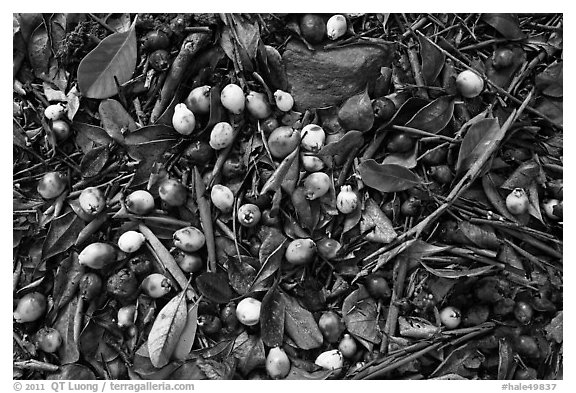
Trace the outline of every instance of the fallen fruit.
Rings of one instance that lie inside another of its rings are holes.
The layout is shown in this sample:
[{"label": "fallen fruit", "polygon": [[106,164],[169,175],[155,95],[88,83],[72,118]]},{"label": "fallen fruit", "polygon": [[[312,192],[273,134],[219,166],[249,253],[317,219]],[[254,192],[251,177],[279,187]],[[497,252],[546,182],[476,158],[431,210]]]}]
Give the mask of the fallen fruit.
[{"label": "fallen fruit", "polygon": [[384,121],[389,119],[393,116],[396,111],[395,105],[393,101],[385,97],[381,97],[376,99],[372,103],[372,107],[376,118]]},{"label": "fallen fruit", "polygon": [[163,275],[159,273],[153,273],[149,275],[142,281],[141,286],[142,290],[149,296],[153,298],[159,298],[169,293],[172,287],[168,278]]},{"label": "fallen fruit", "polygon": [[325,339],[330,343],[334,343],[338,341],[345,328],[344,324],[339,316],[335,312],[331,311],[326,311],[328,312],[323,313],[319,320],[318,325],[321,332]]},{"label": "fallen fruit", "polygon": [[226,178],[230,179],[245,176],[247,169],[243,161],[239,157],[235,155],[226,159],[223,166],[222,171],[222,175]]},{"label": "fallen fruit", "polygon": [[356,341],[349,335],[351,334],[344,334],[344,335],[340,342],[338,346],[338,349],[342,354],[345,358],[353,358],[355,355],[357,351],[357,346]]},{"label": "fallen fruit", "polygon": [[454,176],[448,165],[441,165],[430,168],[429,172],[430,176],[441,184],[448,184],[452,182]]},{"label": "fallen fruit", "polygon": [[78,256],[78,262],[93,269],[100,269],[113,263],[116,261],[117,252],[115,247],[107,243],[97,242],[90,244],[83,249]]},{"label": "fallen fruit", "polygon": [[291,366],[290,361],[284,350],[278,347],[273,347],[275,348],[271,348],[266,358],[266,370],[270,378],[277,379],[281,379],[285,378],[288,374]]},{"label": "fallen fruit", "polygon": [[358,198],[357,194],[353,191],[351,185],[345,185],[341,187],[341,189],[336,200],[336,206],[339,211],[344,214],[349,214],[356,210],[358,203]]},{"label": "fallen fruit", "polygon": [[56,352],[62,343],[62,338],[58,330],[48,327],[44,327],[38,331],[35,336],[35,340],[37,347],[43,351],[48,353],[52,353]]},{"label": "fallen fruit", "polygon": [[148,59],[150,66],[155,70],[161,72],[165,71],[169,68],[170,60],[170,56],[167,50],[162,49],[158,49],[151,53]]},{"label": "fallen fruit", "polygon": [[238,209],[237,216],[238,220],[240,224],[246,227],[252,227],[256,226],[259,222],[261,218],[261,213],[259,208],[254,204],[249,203],[243,205]]},{"label": "fallen fruit", "polygon": [[53,121],[61,119],[65,114],[66,112],[66,108],[63,103],[60,103],[56,104],[48,105],[44,111],[44,114],[46,118]]},{"label": "fallen fruit", "polygon": [[271,154],[274,158],[282,159],[289,155],[300,143],[300,131],[294,129],[288,126],[282,126],[275,129],[269,136],[268,143]]},{"label": "fallen fruit", "polygon": [[218,334],[222,329],[222,322],[219,317],[211,314],[207,314],[205,315],[200,315],[198,318],[198,325],[202,332],[210,336]]},{"label": "fallen fruit", "polygon": [[167,49],[170,43],[170,40],[168,36],[164,31],[158,30],[153,30],[146,34],[143,40],[142,44],[142,48],[150,52],[160,49]]},{"label": "fallen fruit", "polygon": [[239,302],[236,308],[236,314],[238,321],[245,325],[249,326],[253,326],[258,324],[260,315],[261,307],[261,302],[251,297],[247,297]]},{"label": "fallen fruit", "polygon": [[107,281],[107,292],[113,296],[123,301],[130,300],[135,296],[138,289],[138,281],[133,271],[128,268],[124,268],[109,277]]},{"label": "fallen fruit", "polygon": [[208,114],[210,111],[210,93],[211,87],[206,85],[194,88],[189,94],[184,103],[187,107],[191,111],[196,114]]},{"label": "fallen fruit", "polygon": [[371,297],[377,300],[382,300],[389,299],[392,292],[385,278],[377,274],[372,274],[367,276],[365,282],[366,288]]},{"label": "fallen fruit", "polygon": [[286,112],[290,111],[293,107],[294,103],[294,100],[291,94],[287,92],[281,90],[277,90],[274,94],[275,101],[277,108],[281,111]]},{"label": "fallen fruit", "polygon": [[180,103],[175,106],[173,115],[172,120],[172,124],[174,128],[179,134],[187,136],[193,133],[196,125],[196,120],[193,112],[183,103]]},{"label": "fallen fruit", "polygon": [[176,249],[171,250],[173,256],[176,262],[182,270],[187,273],[193,273],[201,271],[204,265],[202,259],[198,254],[194,253],[188,253],[181,250],[174,248]]},{"label": "fallen fruit", "polygon": [[119,308],[117,316],[117,323],[120,327],[127,328],[133,326],[135,322],[136,318],[136,306],[132,304]]},{"label": "fallen fruit", "polygon": [[319,255],[323,258],[329,261],[335,259],[338,252],[341,248],[341,244],[337,240],[330,238],[325,237],[320,240],[316,243],[317,250]]},{"label": "fallen fruit", "polygon": [[209,164],[214,156],[214,150],[208,142],[200,141],[195,141],[186,147],[182,154],[183,158],[189,161],[191,165],[205,166]]},{"label": "fallen fruit", "polygon": [[511,49],[507,48],[498,48],[493,52],[492,59],[492,63],[495,69],[500,69],[508,67],[513,64],[514,53]]},{"label": "fallen fruit", "polygon": [[320,43],[324,38],[326,34],[326,25],[322,17],[318,15],[314,14],[306,14],[301,18],[299,26],[302,36],[309,42],[313,44]]},{"label": "fallen fruit", "polygon": [[440,312],[440,321],[446,328],[450,329],[454,329],[460,325],[461,321],[461,313],[457,308],[450,306],[443,308]]},{"label": "fallen fruit", "polygon": [[479,75],[474,72],[470,70],[464,70],[457,76],[456,81],[456,85],[457,89],[463,97],[469,98],[473,98],[479,95],[482,91],[484,87],[484,81]]},{"label": "fallen fruit", "polygon": [[324,145],[326,135],[324,131],[320,126],[313,124],[309,124],[302,129],[301,133],[302,137],[300,142],[303,149],[312,152],[318,152]]},{"label": "fallen fruit", "polygon": [[224,107],[228,110],[234,114],[241,114],[245,107],[245,99],[244,94],[242,90],[239,85],[233,84],[229,84],[223,88],[221,94],[221,102]]},{"label": "fallen fruit", "polygon": [[56,120],[52,122],[52,126],[51,129],[55,136],[58,141],[63,141],[67,139],[70,135],[71,134],[71,130],[69,125],[66,121],[62,120]]},{"label": "fallen fruit", "polygon": [[213,128],[210,135],[210,139],[209,143],[212,148],[216,150],[221,150],[231,145],[234,140],[234,129],[229,123],[225,122],[218,122]]},{"label": "fallen fruit", "polygon": [[126,197],[125,202],[127,210],[130,212],[137,215],[145,215],[149,213],[153,210],[155,205],[153,196],[147,191],[143,190],[136,190]]},{"label": "fallen fruit", "polygon": [[310,263],[314,259],[316,252],[316,246],[315,242],[311,239],[307,238],[308,239],[296,239],[289,243],[285,253],[285,257],[288,262],[294,265],[302,265]]},{"label": "fallen fruit", "polygon": [[303,168],[308,172],[317,172],[322,170],[325,166],[324,162],[316,155],[312,153],[307,153],[303,152],[301,155],[301,160]]},{"label": "fallen fruit", "polygon": [[46,297],[42,293],[36,292],[32,292],[23,296],[18,302],[16,309],[13,314],[13,318],[19,323],[32,322],[37,320],[43,315],[47,308],[47,304]]},{"label": "fallen fruit", "polygon": [[246,108],[251,115],[258,120],[262,120],[267,118],[272,114],[272,109],[266,97],[263,93],[252,91],[250,91],[246,98]]},{"label": "fallen fruit", "polygon": [[334,15],[328,20],[326,29],[327,31],[328,39],[335,40],[343,36],[346,32],[347,28],[347,24],[346,19],[343,15],[338,14]]},{"label": "fallen fruit", "polygon": [[128,253],[132,253],[138,251],[145,242],[145,237],[140,232],[134,231],[127,231],[120,236],[118,240],[118,247],[124,252]]},{"label": "fallen fruit", "polygon": [[412,196],[403,202],[400,208],[401,213],[406,216],[411,217],[415,216],[419,213],[421,205],[421,200],[416,197]]},{"label": "fallen fruit", "polygon": [[550,199],[545,201],[544,201],[542,205],[544,212],[547,217],[552,220],[558,220],[562,218],[558,216],[554,213],[554,207],[558,206],[562,203],[557,199]]},{"label": "fallen fruit", "polygon": [[386,145],[386,150],[391,153],[404,153],[410,151],[414,146],[414,140],[404,132],[397,132],[392,135],[389,139]]},{"label": "fallen fruit", "polygon": [[159,185],[158,192],[161,200],[165,202],[167,206],[174,207],[183,206],[186,202],[188,195],[188,191],[186,187],[179,181],[174,179],[166,179]]},{"label": "fallen fruit", "polygon": [[529,324],[532,319],[534,312],[532,307],[529,303],[522,301],[518,301],[515,305],[513,312],[515,317],[517,321],[524,325]]},{"label": "fallen fruit", "polygon": [[506,201],[506,206],[510,213],[516,215],[523,214],[527,212],[529,207],[529,200],[527,195],[525,191],[520,188],[516,188],[507,196]]},{"label": "fallen fruit", "polygon": [[195,227],[191,226],[177,230],[173,235],[173,240],[174,246],[186,252],[193,252],[197,251],[203,247],[205,243],[205,236],[202,231]]},{"label": "fallen fruit", "polygon": [[315,359],[315,364],[323,368],[330,370],[337,370],[342,368],[344,362],[343,357],[340,351],[336,349],[332,350],[329,350],[322,353]]},{"label": "fallen fruit", "polygon": [[106,206],[106,199],[104,194],[99,188],[93,187],[88,187],[82,191],[79,197],[79,202],[80,206],[84,212],[92,216],[96,215],[103,211]]},{"label": "fallen fruit", "polygon": [[304,181],[303,185],[305,190],[305,195],[307,199],[312,200],[319,198],[323,196],[329,191],[331,186],[331,182],[330,178],[326,173],[322,172],[314,172],[309,175]]},{"label": "fallen fruit", "polygon": [[52,199],[58,197],[65,190],[68,181],[66,176],[58,172],[46,172],[43,176],[38,183],[37,190],[40,195],[45,199]]},{"label": "fallen fruit", "polygon": [[224,213],[227,213],[233,210],[232,209],[234,204],[234,195],[231,190],[226,185],[217,184],[212,187],[211,192],[211,200],[215,207]]},{"label": "fallen fruit", "polygon": [[525,335],[521,335],[517,337],[516,336],[514,341],[516,349],[520,355],[524,355],[533,358],[539,357],[540,353],[539,347],[537,341],[533,337]]},{"label": "fallen fruit", "polygon": [[99,275],[93,272],[86,272],[82,277],[79,284],[79,288],[80,296],[86,301],[90,301],[94,299],[101,294],[103,284],[102,280]]},{"label": "fallen fruit", "polygon": [[132,258],[128,261],[128,266],[136,275],[140,279],[150,274],[153,270],[153,266],[151,261],[147,257],[142,255],[139,255]]},{"label": "fallen fruit", "polygon": [[268,118],[261,122],[260,121],[260,126],[263,132],[267,135],[271,133],[274,130],[279,127],[279,123],[277,119],[274,117],[268,117]]}]

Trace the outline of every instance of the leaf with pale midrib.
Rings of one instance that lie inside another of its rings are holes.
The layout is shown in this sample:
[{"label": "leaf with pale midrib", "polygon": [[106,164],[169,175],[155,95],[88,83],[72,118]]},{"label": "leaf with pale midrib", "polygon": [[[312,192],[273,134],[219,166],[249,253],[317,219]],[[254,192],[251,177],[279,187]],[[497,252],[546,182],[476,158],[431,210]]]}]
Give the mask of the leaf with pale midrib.
[{"label": "leaf with pale midrib", "polygon": [[153,325],[148,338],[148,349],[151,362],[157,369],[167,365],[175,349],[186,323],[187,310],[183,292],[169,301],[159,313]]}]

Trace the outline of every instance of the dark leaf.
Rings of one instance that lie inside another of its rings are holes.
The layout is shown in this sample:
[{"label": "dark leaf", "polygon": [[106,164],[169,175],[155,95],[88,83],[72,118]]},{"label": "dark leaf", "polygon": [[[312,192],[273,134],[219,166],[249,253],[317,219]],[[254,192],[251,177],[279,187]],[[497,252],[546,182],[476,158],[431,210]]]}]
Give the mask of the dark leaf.
[{"label": "dark leaf", "polygon": [[471,277],[484,275],[495,268],[495,266],[490,265],[477,268],[468,269],[463,267],[443,268],[433,268],[421,260],[420,259],[420,264],[430,273],[437,277],[448,279],[456,279],[466,277]]},{"label": "dark leaf", "polygon": [[305,195],[305,191],[303,187],[297,187],[291,196],[292,203],[297,214],[301,225],[305,228],[311,231],[313,230],[317,223],[318,216],[313,213],[312,201],[308,200]]},{"label": "dark leaf", "polygon": [[270,228],[270,231],[263,241],[259,251],[259,258],[261,267],[250,289],[252,291],[261,289],[261,285],[277,271],[280,267],[284,253],[285,246],[287,239],[277,228]]},{"label": "dark leaf", "polygon": [[347,99],[338,112],[338,119],[340,123],[345,130],[350,130],[367,131],[371,129],[374,123],[374,113],[369,96],[366,90]]},{"label": "dark leaf", "polygon": [[77,74],[78,76],[78,86],[81,93],[88,98],[104,99],[116,95],[118,92],[116,81],[121,85],[130,80],[135,69],[137,61],[137,46],[135,28],[135,21],[128,32],[118,33],[113,33],[100,42],[97,47],[88,54],[80,63]]},{"label": "dark leaf", "polygon": [[535,109],[542,113],[548,117],[556,124],[561,126],[563,123],[563,99],[555,99],[547,97],[542,97],[537,100],[537,105]]},{"label": "dark leaf", "polygon": [[235,372],[237,361],[235,357],[227,357],[223,362],[219,362],[209,359],[206,360],[202,359],[198,359],[198,366],[201,370],[209,379],[214,380],[231,380]]},{"label": "dark leaf", "polygon": [[206,132],[212,129],[214,125],[219,122],[224,121],[226,115],[226,111],[222,104],[220,99],[220,95],[221,91],[217,86],[213,86],[210,90],[210,113],[209,120],[206,126],[199,134]]},{"label": "dark leaf", "polygon": [[59,309],[68,303],[75,294],[81,278],[85,271],[84,267],[79,264],[78,259],[78,254],[73,252],[59,264],[54,281],[53,295],[55,308]]},{"label": "dark leaf", "polygon": [[563,341],[563,311],[560,311],[551,321],[545,328],[546,336],[549,340],[553,340],[560,345]]},{"label": "dark leaf", "polygon": [[466,378],[471,378],[476,376],[478,367],[485,358],[483,354],[477,350],[475,346],[471,344],[465,344],[450,353],[447,357],[430,376],[433,377],[437,377],[449,374],[456,374]]},{"label": "dark leaf", "polygon": [[408,169],[402,166],[393,164],[388,164],[380,165],[375,160],[371,159],[361,163],[358,170],[362,180],[366,185],[382,192],[395,192],[407,190],[421,183],[420,178]]},{"label": "dark leaf", "polygon": [[285,330],[287,334],[296,344],[300,349],[311,349],[320,347],[323,342],[323,337],[313,316],[309,311],[301,307],[297,300],[285,294],[280,294],[284,299],[286,308],[285,317]]},{"label": "dark leaf", "polygon": [[[78,297],[74,297],[63,309],[53,327],[59,332],[62,339],[62,343],[58,350],[59,359],[61,364],[68,364],[77,362],[80,355],[78,348],[78,344],[74,339],[74,330],[77,305],[78,305]],[[81,313],[77,315],[81,317]]]},{"label": "dark leaf", "polygon": [[284,297],[279,292],[277,287],[275,286],[264,296],[261,307],[260,322],[262,341],[269,347],[274,347],[282,345],[284,335],[285,313],[286,306]]},{"label": "dark leaf", "polygon": [[362,219],[360,222],[360,230],[365,236],[367,240],[379,243],[387,244],[393,241],[397,236],[391,221],[380,208],[374,200],[370,198],[366,201],[364,210],[362,213]]},{"label": "dark leaf", "polygon": [[234,296],[234,294],[228,282],[228,277],[223,274],[211,272],[205,272],[196,278],[196,284],[201,294],[213,301],[220,304],[228,303]]},{"label": "dark leaf", "polygon": [[527,190],[532,183],[535,182],[542,185],[546,180],[546,178],[542,168],[536,159],[531,159],[524,162],[519,166],[515,170],[500,187],[507,190],[512,190],[516,188],[522,188]]},{"label": "dark leaf", "polygon": [[66,14],[62,13],[55,13],[50,16],[49,21],[49,29],[51,45],[53,53],[57,53],[63,50],[67,28],[67,19]]},{"label": "dark leaf", "polygon": [[265,54],[268,68],[269,72],[269,78],[273,86],[279,89],[286,91],[288,86],[288,82],[286,70],[280,54],[277,49],[269,45],[265,45]]},{"label": "dark leaf", "polygon": [[521,30],[519,24],[518,18],[515,14],[507,13],[486,13],[481,16],[484,21],[495,29],[506,38],[511,39],[520,39],[525,38],[525,34]]},{"label": "dark leaf", "polygon": [[42,250],[42,259],[47,259],[53,256],[66,251],[72,246],[73,246],[80,232],[85,226],[83,220],[74,213],[75,212],[71,210],[66,213],[53,220],[50,225]]},{"label": "dark leaf", "polygon": [[309,372],[301,368],[292,365],[288,376],[284,379],[289,380],[325,380],[332,375],[335,371],[324,369],[312,372]]},{"label": "dark leaf", "polygon": [[254,369],[264,366],[266,361],[264,346],[262,339],[256,335],[249,335],[244,331],[238,336],[234,342],[234,347],[232,354],[238,361],[237,366],[242,375],[246,376]]},{"label": "dark leaf", "polygon": [[167,379],[172,372],[178,368],[178,365],[172,362],[161,368],[157,368],[152,365],[148,349],[148,343],[144,342],[134,355],[134,362],[133,371],[139,375],[142,379],[157,380],[162,380]]},{"label": "dark leaf", "polygon": [[286,157],[283,160],[273,173],[268,179],[262,188],[260,193],[264,194],[271,191],[274,192],[278,190],[285,181],[287,175],[292,167],[295,160],[299,155],[299,149],[298,147]]},{"label": "dark leaf", "polygon": [[476,123],[470,126],[461,144],[458,156],[458,161],[456,167],[457,174],[465,173],[471,166],[478,159],[491,143],[493,143],[495,137],[500,131],[500,127],[497,120],[492,118],[487,119],[483,119]]},{"label": "dark leaf", "polygon": [[24,130],[20,125],[14,118],[13,120],[13,145],[17,146],[24,149],[27,148],[26,143],[26,134]]},{"label": "dark leaf", "polygon": [[347,296],[342,305],[342,316],[347,329],[354,337],[377,344],[381,341],[382,335],[378,326],[377,316],[378,314],[378,306],[375,300],[371,297],[363,286],[362,286]]},{"label": "dark leaf", "polygon": [[104,128],[113,139],[120,143],[124,143],[124,138],[123,133],[131,132],[136,130],[137,126],[135,122],[120,102],[112,99],[107,99],[100,102],[99,109],[100,118]]},{"label": "dark leaf", "polygon": [[405,124],[408,127],[414,128],[432,133],[437,133],[444,129],[452,117],[454,109],[454,96],[446,95],[438,98],[422,108]]},{"label": "dark leaf", "polygon": [[105,146],[98,146],[93,149],[88,151],[82,158],[80,164],[80,168],[82,172],[82,177],[87,178],[93,177],[99,174],[106,164],[109,158],[109,148]]},{"label": "dark leaf", "polygon": [[[78,138],[81,136],[90,141],[96,144],[101,145],[107,145],[114,141],[103,128],[96,126],[88,124],[78,122],[74,122],[72,127],[77,133]],[[85,153],[91,150],[93,146],[81,146]]]},{"label": "dark leaf", "polygon": [[390,164],[402,166],[408,168],[408,169],[415,168],[417,164],[417,151],[419,145],[415,144],[413,149],[405,153],[396,153],[390,154],[386,156],[382,163],[386,165]]},{"label": "dark leaf", "polygon": [[499,353],[498,376],[498,380],[508,380],[513,379],[513,374],[515,361],[514,358],[515,352],[512,347],[510,343],[507,339],[501,338],[499,341]]},{"label": "dark leaf", "polygon": [[389,121],[386,125],[403,125],[411,119],[414,115],[416,113],[429,104],[429,101],[421,98],[415,97],[410,97],[403,103],[393,117]]},{"label": "dark leaf", "polygon": [[251,60],[255,59],[260,39],[260,28],[258,20],[255,16],[250,21],[246,15],[236,14],[230,14],[231,27],[235,30],[234,38],[235,37],[239,40],[239,44],[245,49]]},{"label": "dark leaf", "polygon": [[51,56],[50,38],[44,23],[42,23],[33,32],[28,43],[28,54],[30,63],[34,71],[36,76],[40,77],[48,75]]},{"label": "dark leaf", "polygon": [[552,97],[558,98],[563,96],[563,61],[557,61],[548,66],[546,69],[536,76],[535,81],[536,87],[545,95]]},{"label": "dark leaf", "polygon": [[363,133],[355,130],[352,130],[345,133],[345,135],[339,140],[335,142],[332,142],[324,146],[317,154],[328,166],[331,166],[335,157],[346,157],[347,154],[354,149],[362,146],[364,142]]},{"label": "dark leaf", "polygon": [[526,59],[526,53],[523,48],[516,46],[511,48],[513,52],[512,64],[507,67],[495,68],[493,65],[492,58],[487,58],[485,64],[486,69],[485,72],[489,80],[498,86],[503,88],[507,88],[516,72],[524,63]]},{"label": "dark leaf", "polygon": [[440,73],[444,65],[445,59],[445,55],[427,40],[419,35],[418,37],[420,48],[420,55],[422,59],[422,75],[427,86],[428,85],[432,85]]},{"label": "dark leaf", "polygon": [[15,14],[16,19],[17,19],[19,31],[21,32],[24,41],[28,41],[36,28],[43,22],[43,18],[41,13],[19,13]]},{"label": "dark leaf", "polygon": [[198,310],[199,302],[196,302],[187,306],[187,313],[186,322],[183,330],[178,340],[175,351],[172,355],[173,359],[182,361],[186,359],[190,353],[195,339],[198,326]]},{"label": "dark leaf", "polygon": [[[243,295],[247,294],[250,289],[251,285],[256,277],[257,271],[251,264],[247,262],[247,259],[256,259],[251,257],[245,256],[241,257],[235,256],[228,259],[228,276],[230,284],[232,287],[238,294]],[[258,265],[258,261],[256,260],[256,265]]]},{"label": "dark leaf", "polygon": [[169,140],[177,141],[181,136],[171,127],[163,125],[151,125],[149,126],[143,127],[130,133],[125,136],[124,141],[126,145],[133,146],[137,146],[144,143],[151,142]]},{"label": "dark leaf", "polygon": [[526,190],[529,200],[529,206],[528,211],[531,216],[534,217],[543,223],[543,220],[540,208],[540,203],[539,198],[538,187],[536,181],[533,181]]},{"label": "dark leaf", "polygon": [[[90,362],[98,363],[103,359],[108,362],[118,357],[118,352],[106,343],[115,341],[114,340],[105,328],[99,324],[93,322],[89,322],[82,332],[79,339],[79,347],[84,359]],[[117,329],[120,329],[116,326]]]},{"label": "dark leaf", "polygon": [[295,190],[298,183],[300,174],[299,167],[299,159],[294,159],[284,178],[284,180],[281,184],[281,189],[288,194],[292,194]]},{"label": "dark leaf", "polygon": [[458,225],[460,231],[474,244],[478,247],[484,249],[490,249],[495,250],[499,248],[500,242],[492,226],[484,225],[476,225],[471,223],[467,221],[461,221]]},{"label": "dark leaf", "polygon": [[148,182],[149,179],[155,164],[162,162],[162,157],[167,150],[174,145],[174,140],[170,139],[166,140],[157,140],[149,142],[145,142],[134,145],[127,146],[128,154],[132,157],[139,159],[139,164],[136,172],[132,180],[132,185],[135,186]]},{"label": "dark leaf", "polygon": [[191,360],[193,361],[188,361],[183,364],[178,368],[166,379],[171,380],[202,380],[206,379],[206,375],[203,373],[198,365],[196,360]]},{"label": "dark leaf", "polygon": [[59,371],[56,373],[47,374],[49,375],[45,378],[48,380],[96,380],[95,374],[87,367],[83,365],[74,363],[76,364],[66,364],[60,367]]}]

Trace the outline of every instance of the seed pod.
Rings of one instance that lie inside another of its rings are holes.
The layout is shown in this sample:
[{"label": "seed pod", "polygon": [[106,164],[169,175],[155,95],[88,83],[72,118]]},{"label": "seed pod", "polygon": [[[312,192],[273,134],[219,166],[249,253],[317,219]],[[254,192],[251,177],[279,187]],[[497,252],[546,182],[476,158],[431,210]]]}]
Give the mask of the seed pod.
[{"label": "seed pod", "polygon": [[294,100],[291,94],[281,90],[277,90],[274,94],[275,102],[278,109],[284,112],[287,112],[291,110],[294,104]]},{"label": "seed pod", "polygon": [[315,360],[315,364],[323,368],[330,370],[337,370],[342,368],[344,360],[342,355],[339,350],[332,350],[326,351],[320,354]]},{"label": "seed pod", "polygon": [[79,197],[79,202],[80,206],[84,212],[92,216],[96,215],[103,211],[106,206],[106,199],[104,194],[99,188],[93,187],[88,187],[82,191]]},{"label": "seed pod", "polygon": [[208,114],[210,111],[210,94],[211,86],[203,86],[197,87],[191,91],[185,101],[187,108],[196,114]]},{"label": "seed pod", "polygon": [[36,292],[32,292],[23,296],[18,302],[16,309],[13,314],[14,319],[18,323],[32,322],[38,320],[44,313],[46,311],[47,305],[46,297],[42,293]]},{"label": "seed pod", "polygon": [[346,214],[353,213],[351,212],[355,211],[358,205],[358,197],[356,193],[352,191],[351,185],[343,185],[337,197],[336,204],[337,208],[341,213]]},{"label": "seed pod", "polygon": [[138,251],[145,242],[145,238],[140,232],[134,231],[127,231],[120,236],[118,240],[118,247],[124,252],[128,253],[132,253]]},{"label": "seed pod", "polygon": [[186,107],[185,103],[180,103],[175,106],[174,110],[174,114],[172,118],[172,124],[175,130],[182,135],[186,136],[192,134],[195,128],[196,124],[194,113]]},{"label": "seed pod", "polygon": [[242,90],[238,85],[234,84],[229,84],[224,87],[221,93],[221,102],[224,107],[228,110],[234,114],[241,114],[245,107],[245,99],[244,94]]},{"label": "seed pod", "polygon": [[68,180],[66,176],[58,172],[46,172],[43,176],[38,183],[37,190],[40,195],[45,199],[52,199],[58,197],[65,189],[67,185]]},{"label": "seed pod", "polygon": [[79,265],[84,265],[94,269],[100,269],[113,263],[116,261],[117,252],[115,247],[107,243],[97,242],[86,246],[78,256]]},{"label": "seed pod", "polygon": [[248,326],[252,326],[258,324],[260,315],[261,307],[261,302],[256,299],[248,297],[238,303],[236,310],[236,315],[238,320],[243,324]]},{"label": "seed pod", "polygon": [[126,197],[125,201],[126,207],[131,213],[138,215],[145,215],[151,212],[154,208],[154,199],[152,195],[147,191],[143,190],[136,190]]},{"label": "seed pod", "polygon": [[203,247],[205,243],[205,236],[202,231],[195,227],[189,226],[178,230],[173,234],[173,238],[174,246],[186,252],[193,252],[197,251]]},{"label": "seed pod", "polygon": [[225,122],[218,122],[213,128],[210,135],[210,139],[209,143],[212,148],[216,150],[221,150],[229,146],[233,143],[234,139],[234,129],[229,123]]},{"label": "seed pod", "polygon": [[346,32],[347,28],[347,24],[346,19],[343,15],[338,14],[332,16],[327,23],[327,28],[326,28],[329,39],[335,40],[343,36]]}]

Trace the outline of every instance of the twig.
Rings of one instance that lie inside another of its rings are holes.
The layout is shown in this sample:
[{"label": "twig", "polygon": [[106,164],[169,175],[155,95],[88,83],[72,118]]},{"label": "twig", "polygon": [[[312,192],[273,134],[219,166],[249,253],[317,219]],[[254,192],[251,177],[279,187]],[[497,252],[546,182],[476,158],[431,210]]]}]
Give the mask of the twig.
[{"label": "twig", "polygon": [[415,49],[415,42],[411,39],[409,43],[408,56],[416,84],[418,87],[418,95],[425,99],[429,99],[428,93],[425,87],[425,83],[423,78],[420,64],[417,53]]},{"label": "twig", "polygon": [[116,33],[116,30],[115,30],[103,20],[100,18],[91,13],[88,13],[89,16],[95,21],[103,27],[107,29],[108,31],[112,33]]},{"label": "twig", "polygon": [[448,136],[435,134],[429,132],[414,128],[410,127],[395,125],[393,125],[392,128],[398,130],[417,135],[436,138],[445,140],[451,143],[458,143],[462,142],[454,138],[452,138]]},{"label": "twig", "polygon": [[198,206],[201,224],[204,232],[208,254],[208,272],[216,272],[216,264],[217,260],[213,224],[212,226],[211,208],[210,203],[205,196],[205,187],[199,171],[197,167],[194,167],[194,182],[196,198],[196,202]]},{"label": "twig", "polygon": [[32,359],[28,360],[22,361],[17,361],[13,362],[13,366],[20,369],[25,369],[35,371],[52,372],[56,372],[59,370],[59,366],[52,364]]},{"label": "twig", "polygon": [[389,337],[395,334],[399,311],[397,304],[398,299],[402,296],[404,289],[404,282],[406,278],[408,264],[408,260],[404,258],[397,258],[394,269],[397,273],[395,278],[393,291],[391,296],[389,309],[380,346],[380,353],[386,354],[388,350],[388,345]]}]

